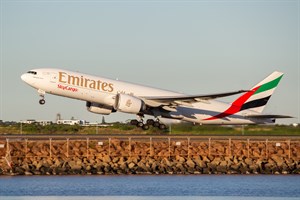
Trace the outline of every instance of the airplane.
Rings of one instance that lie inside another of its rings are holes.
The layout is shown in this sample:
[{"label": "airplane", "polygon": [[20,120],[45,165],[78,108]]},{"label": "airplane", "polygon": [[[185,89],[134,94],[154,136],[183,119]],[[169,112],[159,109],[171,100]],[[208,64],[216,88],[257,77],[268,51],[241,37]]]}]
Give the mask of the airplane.
[{"label": "airplane", "polygon": [[[274,72],[249,90],[241,90],[230,92],[201,95],[189,95],[137,84],[101,77],[71,71],[62,69],[47,68],[33,69],[22,75],[21,79],[36,90],[41,98],[38,102],[42,105],[45,104],[45,93],[86,101],[87,110],[93,113],[107,115],[117,111],[126,113],[135,114],[139,117],[139,120],[131,120],[131,124],[147,130],[151,125],[160,129],[167,129],[166,125],[161,123],[159,119],[166,118],[199,124],[232,125],[265,124],[270,123],[275,123],[276,118],[289,118],[291,116],[263,114],[262,113],[267,103],[277,86],[283,75],[283,72]],[[240,94],[240,96],[230,104],[219,101],[215,99]],[[144,122],[145,115],[149,115],[155,117]]]}]

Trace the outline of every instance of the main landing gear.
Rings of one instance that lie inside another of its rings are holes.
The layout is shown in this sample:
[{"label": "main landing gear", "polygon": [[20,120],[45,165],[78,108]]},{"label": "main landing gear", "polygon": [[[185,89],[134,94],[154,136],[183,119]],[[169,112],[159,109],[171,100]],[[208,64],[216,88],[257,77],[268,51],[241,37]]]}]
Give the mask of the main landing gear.
[{"label": "main landing gear", "polygon": [[150,126],[156,127],[162,130],[168,129],[166,125],[159,122],[159,120],[148,119],[145,124],[143,121],[143,119],[139,120],[141,121],[135,120],[131,120],[130,123],[132,125],[134,125],[143,129],[143,130],[147,130],[151,127]]}]

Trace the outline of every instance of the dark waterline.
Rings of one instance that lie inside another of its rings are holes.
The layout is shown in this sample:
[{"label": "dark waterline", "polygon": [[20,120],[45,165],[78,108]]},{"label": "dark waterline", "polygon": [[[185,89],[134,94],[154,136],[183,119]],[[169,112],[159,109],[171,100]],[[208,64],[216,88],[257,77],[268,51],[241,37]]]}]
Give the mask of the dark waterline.
[{"label": "dark waterline", "polygon": [[0,196],[204,196],[208,197],[212,196],[216,197],[220,196],[237,197],[300,197],[300,176],[296,175],[278,175],[274,176],[270,175],[213,175],[185,176],[174,175],[170,176],[32,176],[0,177]]}]

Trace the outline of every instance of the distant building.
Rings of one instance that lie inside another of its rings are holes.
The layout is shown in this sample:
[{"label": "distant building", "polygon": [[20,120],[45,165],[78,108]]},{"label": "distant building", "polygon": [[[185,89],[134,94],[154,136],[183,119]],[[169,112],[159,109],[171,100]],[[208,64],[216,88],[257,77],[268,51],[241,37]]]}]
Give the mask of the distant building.
[{"label": "distant building", "polygon": [[33,124],[37,122],[37,121],[33,119],[30,119],[26,120],[21,120],[20,122],[24,124]]},{"label": "distant building", "polygon": [[57,113],[56,117],[56,121],[61,120],[61,114],[59,113]]},{"label": "distant building", "polygon": [[14,121],[6,121],[0,120],[0,125],[13,125],[18,123]]},{"label": "distant building", "polygon": [[56,124],[57,122],[57,124],[72,125],[85,125],[86,121],[85,123],[85,120],[78,120],[72,119],[74,120],[57,120]]},{"label": "distant building", "polygon": [[83,125],[81,126],[91,126],[106,127],[110,127],[114,125],[112,124],[105,123],[105,124],[94,122],[87,122]]},{"label": "distant building", "polygon": [[53,124],[53,122],[49,120],[37,120],[37,123],[40,125],[44,126]]},{"label": "distant building", "polygon": [[27,124],[38,124],[43,126],[50,125],[53,123],[52,121],[48,120],[41,120],[27,119],[29,120],[24,120],[20,121],[20,123]]}]

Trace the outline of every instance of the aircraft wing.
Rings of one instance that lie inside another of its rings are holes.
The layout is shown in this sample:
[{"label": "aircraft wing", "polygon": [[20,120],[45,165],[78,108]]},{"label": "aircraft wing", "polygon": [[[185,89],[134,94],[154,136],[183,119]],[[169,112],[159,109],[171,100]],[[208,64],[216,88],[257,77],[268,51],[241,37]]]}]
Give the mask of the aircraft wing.
[{"label": "aircraft wing", "polygon": [[169,96],[163,97],[165,96],[149,97],[145,97],[143,98],[146,104],[147,104],[154,107],[165,106],[169,106],[186,105],[188,104],[189,105],[192,103],[201,101],[205,101],[218,98],[230,96],[235,95],[241,93],[247,92],[247,90],[240,90],[238,91],[222,93],[211,94],[203,95],[183,95],[173,96]]}]

